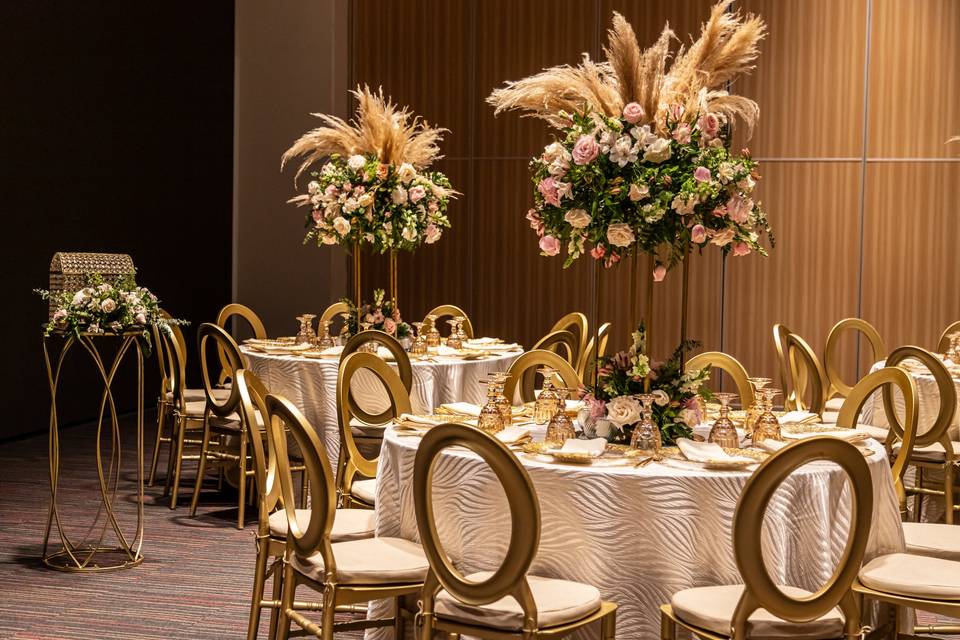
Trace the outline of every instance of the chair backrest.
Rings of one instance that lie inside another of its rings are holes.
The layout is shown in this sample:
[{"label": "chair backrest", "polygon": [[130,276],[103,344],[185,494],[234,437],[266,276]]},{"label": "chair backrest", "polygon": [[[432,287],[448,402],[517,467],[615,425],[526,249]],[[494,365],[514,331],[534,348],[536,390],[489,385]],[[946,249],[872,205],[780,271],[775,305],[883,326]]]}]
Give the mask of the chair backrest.
[{"label": "chair backrest", "polygon": [[[744,583],[744,590],[735,610],[732,622],[733,638],[740,640],[746,637],[747,618],[760,607],[783,620],[797,623],[815,620],[839,605],[845,617],[847,636],[860,633],[858,607],[850,588],[860,569],[870,530],[873,504],[873,489],[869,466],[856,446],[836,438],[814,437],[785,447],[763,462],[747,482],[735,511],[733,544],[736,562]],[[786,595],[765,569],[761,540],[765,513],[771,499],[781,484],[799,467],[818,460],[827,460],[841,467],[849,478],[851,485],[851,513],[848,540],[833,575],[812,596],[799,598]]]},{"label": "chair backrest", "polygon": [[337,382],[338,425],[340,438],[340,460],[337,472],[337,487],[343,495],[349,495],[354,476],[358,473],[369,478],[375,477],[379,458],[367,459],[360,451],[354,439],[350,423],[354,415],[350,391],[351,380],[360,371],[370,372],[378,378],[385,388],[391,405],[382,415],[388,420],[412,411],[408,392],[398,374],[382,359],[372,353],[358,352],[347,355],[340,363]]},{"label": "chair backrest", "polygon": [[[789,410],[805,410],[822,415],[827,399],[827,377],[823,366],[813,350],[803,338],[792,332],[783,325],[777,323],[773,330],[775,344],[784,392],[784,409]],[[805,399],[808,389],[810,393],[809,404]]]},{"label": "chair backrest", "polygon": [[[157,359],[160,378],[160,400],[165,400],[167,393],[172,392],[172,375],[169,369],[170,360],[167,356],[167,347],[164,336],[160,335],[166,331],[158,324],[153,324],[151,333],[154,344],[154,350]],[[164,310],[160,308],[160,316],[166,319],[171,319],[171,316]]]},{"label": "chair backrest", "polygon": [[[257,314],[250,308],[244,305],[237,303],[232,303],[223,307],[220,311],[216,320],[216,324],[225,330],[229,331],[227,324],[232,317],[241,317],[250,327],[253,331],[255,339],[266,339],[267,333],[264,324]],[[229,363],[226,354],[221,351],[219,357],[221,365],[221,371],[219,375],[219,384],[223,385],[230,376],[228,372]]]},{"label": "chair backrest", "polygon": [[576,367],[586,349],[589,338],[589,326],[587,317],[581,312],[571,312],[566,315],[556,322],[550,330],[550,333],[560,330],[566,330],[573,334],[576,340],[576,349],[571,361]]},{"label": "chair backrest", "polygon": [[860,331],[866,338],[870,345],[872,353],[871,362],[876,362],[886,357],[888,349],[878,331],[868,322],[859,318],[848,318],[840,321],[832,327],[827,337],[824,354],[824,365],[829,385],[827,392],[827,398],[837,395],[845,398],[854,386],[847,384],[842,380],[837,363],[836,352],[839,346],[840,335],[847,330]]},{"label": "chair backrest", "polygon": [[686,370],[696,370],[709,366],[713,369],[719,369],[730,375],[736,386],[741,400],[741,407],[748,408],[754,404],[754,391],[748,380],[748,373],[741,363],[733,357],[721,352],[704,352],[691,357],[686,363]]},{"label": "chair backrest", "polygon": [[[277,447],[273,440],[274,434],[267,422],[268,413],[266,399],[268,392],[265,386],[257,375],[248,369],[240,369],[235,372],[234,385],[239,389],[240,399],[239,413],[243,427],[252,435],[249,439],[253,451],[254,471],[259,503],[259,516],[260,534],[266,534],[269,530],[268,517],[277,507],[281,500],[281,491],[277,461]],[[262,419],[266,436],[266,447],[264,447],[264,439],[259,434],[258,414]]]},{"label": "chair backrest", "polygon": [[576,339],[571,332],[564,330],[555,330],[542,338],[533,346],[532,350],[545,350],[554,352],[563,357],[574,367],[577,363],[576,354],[578,347]]},{"label": "chair backrest", "polygon": [[[597,336],[591,336],[588,341],[576,365],[576,369],[581,380],[586,383],[592,379],[593,373],[596,367],[597,360],[605,356],[611,325],[610,323],[603,323],[599,328],[597,332]],[[594,346],[599,337],[599,350]]]},{"label": "chair backrest", "polygon": [[942,333],[939,339],[937,349],[937,353],[945,353],[948,349],[950,345],[950,337],[952,334],[960,332],[960,321],[956,321],[948,326]]},{"label": "chair backrest", "polygon": [[[421,545],[430,565],[422,596],[426,611],[432,612],[434,598],[441,587],[457,601],[475,606],[487,604],[511,595],[521,606],[524,617],[523,630],[537,629],[537,609],[526,576],[539,546],[541,518],[539,502],[529,475],[512,452],[495,438],[471,427],[454,424],[444,424],[432,428],[423,438],[417,450],[414,467],[414,506]],[[443,451],[452,447],[465,447],[481,457],[497,477],[505,492],[511,515],[510,540],[504,560],[488,579],[481,581],[469,581],[455,566],[442,546],[433,509],[432,486],[434,464]]]},{"label": "chair backrest", "polygon": [[218,400],[214,394],[215,385],[210,371],[209,360],[207,352],[208,342],[212,340],[216,347],[218,354],[224,354],[226,363],[223,369],[232,378],[236,371],[244,368],[243,359],[238,346],[231,336],[220,326],[210,323],[202,323],[198,329],[197,336],[202,378],[206,398],[207,408],[219,417],[226,417],[235,412],[240,401],[239,389],[231,385],[229,397],[225,400]]},{"label": "chair backrest", "polygon": [[159,340],[157,351],[163,351],[163,356],[167,377],[168,390],[172,393],[172,405],[182,410],[185,404],[186,376],[186,360],[183,336],[178,327],[174,325],[169,325],[170,332],[161,331],[157,333]]},{"label": "chair backrest", "polygon": [[440,329],[440,320],[443,318],[461,316],[465,319],[463,325],[464,332],[469,339],[475,336],[472,323],[466,313],[460,308],[454,305],[440,305],[429,311],[427,315],[433,315],[437,316],[437,328]]},{"label": "chair backrest", "polygon": [[[320,314],[319,323],[321,324],[326,321],[330,321],[333,322],[340,319],[341,314],[349,312],[350,308],[348,304],[341,301],[330,305]],[[342,323],[341,326],[341,330],[346,329],[346,325]],[[331,335],[336,336],[337,332],[335,331],[331,331]]]},{"label": "chair backrest", "polygon": [[[336,576],[336,564],[331,545],[331,531],[336,511],[336,492],[325,448],[317,432],[295,406],[287,399],[271,393],[266,399],[267,415],[264,420],[266,428],[273,430],[273,441],[276,448],[277,472],[280,482],[282,500],[288,523],[287,546],[301,557],[307,557],[319,552],[323,560],[324,573],[330,576]],[[311,490],[311,506],[309,519],[305,528],[297,519],[294,481],[287,449],[286,432],[290,434],[300,449],[306,478]]]},{"label": "chair backrest", "polygon": [[[350,338],[341,353],[340,360],[341,371],[346,358],[350,355],[357,352],[361,346],[370,342],[376,342],[390,351],[397,365],[398,375],[408,396],[412,387],[412,367],[408,354],[396,339],[382,331],[374,330],[367,330],[358,333]],[[374,425],[385,424],[396,416],[387,410],[379,414],[372,414],[363,409],[355,399],[348,386],[347,403],[352,414],[367,424]]]},{"label": "chair backrest", "polygon": [[[944,362],[932,353],[916,346],[904,346],[896,349],[886,358],[886,367],[894,367],[909,359],[917,360],[926,367],[934,378],[938,387],[939,409],[936,420],[929,428],[921,432],[919,422],[915,429],[916,435],[912,446],[923,447],[938,443],[944,444],[947,453],[952,451],[948,430],[953,423],[957,402],[957,393],[955,383]],[[882,391],[885,415],[896,436],[902,440],[902,433],[910,426],[899,421],[891,386],[887,384]],[[907,420],[909,424],[909,411]]]},{"label": "chair backrest", "polygon": [[513,362],[508,370],[509,376],[505,382],[504,395],[512,401],[519,384],[520,390],[520,397],[523,402],[529,402],[535,399],[534,389],[536,373],[539,368],[546,366],[557,370],[557,374],[567,388],[578,388],[581,381],[573,367],[563,358],[557,354],[550,351],[540,350],[532,350],[522,354]]},{"label": "chair backrest", "polygon": [[890,416],[888,397],[892,400],[891,385],[898,387],[904,400],[905,420],[902,425],[894,414],[891,422],[891,432],[887,439],[888,447],[892,444],[894,433],[901,439],[901,447],[891,464],[895,487],[903,510],[905,510],[906,497],[903,480],[912,451],[915,445],[919,418],[919,404],[916,383],[912,376],[899,367],[888,366],[869,374],[859,381],[846,397],[837,418],[837,426],[844,428],[856,428],[859,416],[866,401],[877,391],[882,389],[884,398],[885,412]]}]

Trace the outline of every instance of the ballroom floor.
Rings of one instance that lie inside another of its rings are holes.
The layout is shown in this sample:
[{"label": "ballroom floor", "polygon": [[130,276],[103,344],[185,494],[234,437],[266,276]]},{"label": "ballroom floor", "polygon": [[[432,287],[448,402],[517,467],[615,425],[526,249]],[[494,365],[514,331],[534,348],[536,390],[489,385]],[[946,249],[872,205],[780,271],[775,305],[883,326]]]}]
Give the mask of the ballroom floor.
[{"label": "ballroom floor", "polygon": [[[171,512],[161,498],[162,486],[146,489],[144,564],[131,570],[83,575],[56,572],[42,567],[40,560],[48,497],[47,464],[47,438],[45,434],[0,445],[0,581],[6,594],[0,600],[0,638],[22,640],[73,639],[235,639],[245,637],[253,572],[255,511],[248,513],[248,526],[242,531],[235,529],[235,494],[205,492],[196,519],[187,517],[189,498],[182,492],[180,508]],[[91,429],[77,426],[64,431],[62,487],[67,520],[83,510],[83,498],[96,494],[96,473],[90,446]],[[130,430],[124,429],[125,454],[133,451]],[[123,478],[133,478],[133,457],[123,467]],[[259,637],[266,638],[266,621]],[[193,470],[189,468],[185,476],[192,479]],[[126,500],[127,511],[135,504]]]}]

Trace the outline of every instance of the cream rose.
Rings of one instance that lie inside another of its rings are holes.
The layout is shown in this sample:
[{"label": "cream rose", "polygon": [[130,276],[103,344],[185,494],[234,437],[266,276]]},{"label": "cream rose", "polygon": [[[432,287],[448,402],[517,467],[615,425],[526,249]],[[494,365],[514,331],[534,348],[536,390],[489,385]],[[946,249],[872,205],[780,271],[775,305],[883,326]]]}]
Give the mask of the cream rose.
[{"label": "cream rose", "polygon": [[359,155],[352,155],[348,160],[348,165],[352,170],[357,171],[361,170],[364,166],[366,164],[366,160],[363,156],[358,154]]},{"label": "cream rose", "polygon": [[408,198],[408,194],[406,190],[401,186],[396,186],[391,193],[391,199],[394,204],[400,205],[406,203]]},{"label": "cream rose", "polygon": [[628,196],[631,201],[636,202],[648,196],[649,194],[649,185],[640,185],[633,183],[630,187]]},{"label": "cream rose", "polygon": [[636,423],[641,419],[642,415],[641,406],[639,402],[636,398],[629,396],[620,396],[611,400],[606,403],[607,415],[607,420],[619,427]]},{"label": "cream rose", "polygon": [[665,406],[669,403],[670,399],[666,392],[658,389],[653,391],[652,394],[654,397],[654,402],[659,406]]},{"label": "cream rose", "polygon": [[417,173],[412,164],[408,163],[402,163],[398,171],[398,176],[401,182],[407,184],[416,177]]},{"label": "cream rose", "polygon": [[102,301],[101,306],[102,311],[106,313],[111,313],[116,310],[117,306],[115,300],[108,298]]},{"label": "cream rose", "polygon": [[587,227],[593,218],[583,209],[577,208],[576,209],[572,209],[566,212],[564,216],[565,221],[575,228],[580,229]]},{"label": "cream rose", "polygon": [[341,216],[337,216],[333,221],[333,227],[337,233],[341,236],[345,236],[351,229],[350,222]]},{"label": "cream rose", "polygon": [[360,196],[357,200],[357,202],[360,206],[365,208],[371,206],[374,202],[374,197],[371,193],[367,192]]},{"label": "cream rose", "polygon": [[643,156],[644,161],[659,163],[671,158],[671,153],[670,140],[663,138],[659,138],[648,146]]},{"label": "cream rose", "polygon": [[634,243],[635,236],[628,223],[614,223],[609,226],[606,235],[608,241],[611,245],[621,247],[627,247]]}]

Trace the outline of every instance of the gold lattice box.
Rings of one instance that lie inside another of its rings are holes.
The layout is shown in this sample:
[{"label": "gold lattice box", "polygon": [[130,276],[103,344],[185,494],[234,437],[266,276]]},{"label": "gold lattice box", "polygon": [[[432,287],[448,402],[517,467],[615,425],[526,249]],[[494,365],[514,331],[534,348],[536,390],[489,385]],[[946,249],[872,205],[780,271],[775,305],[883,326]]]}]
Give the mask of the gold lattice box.
[{"label": "gold lattice box", "polygon": [[100,274],[106,282],[113,284],[122,276],[134,273],[135,269],[132,258],[125,254],[67,252],[56,252],[53,257],[50,264],[49,288],[50,294],[49,317],[50,321],[58,307],[62,292],[73,293],[86,286],[88,277],[92,274]]}]

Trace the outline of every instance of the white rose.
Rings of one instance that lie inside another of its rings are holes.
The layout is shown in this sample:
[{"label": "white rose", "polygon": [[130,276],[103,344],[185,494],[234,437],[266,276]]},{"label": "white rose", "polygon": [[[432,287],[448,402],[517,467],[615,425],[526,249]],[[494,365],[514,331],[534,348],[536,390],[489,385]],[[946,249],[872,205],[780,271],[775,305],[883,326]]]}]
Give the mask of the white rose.
[{"label": "white rose", "polygon": [[733,164],[729,162],[724,162],[719,165],[717,172],[718,177],[721,183],[726,184],[734,178],[735,172]]},{"label": "white rose", "polygon": [[398,170],[398,178],[405,184],[407,184],[416,177],[417,173],[412,164],[408,163],[403,163]]},{"label": "white rose", "polygon": [[345,236],[350,231],[351,227],[350,222],[341,216],[337,216],[333,221],[333,226],[337,233],[341,236]]},{"label": "white rose", "polygon": [[631,396],[619,396],[606,403],[607,418],[610,422],[619,427],[636,423],[640,420],[642,415],[641,406],[638,400]]},{"label": "white rose", "polygon": [[332,245],[337,244],[337,237],[329,234],[322,234],[321,239],[322,243],[326,245]]},{"label": "white rose", "polygon": [[669,402],[669,396],[662,390],[657,389],[652,392],[655,397],[654,401],[656,405],[662,406],[666,406]]},{"label": "white rose", "polygon": [[580,229],[587,227],[593,218],[583,209],[576,208],[578,209],[572,209],[566,212],[564,216],[565,221],[575,228]]},{"label": "white rose", "polygon": [[72,303],[73,305],[78,306],[82,304],[85,300],[87,295],[83,289],[76,292],[73,298]]},{"label": "white rose", "polygon": [[374,196],[370,193],[366,192],[359,197],[357,201],[360,206],[366,208],[373,204],[374,200]]},{"label": "white rose", "polygon": [[101,306],[102,311],[106,313],[111,313],[116,310],[117,306],[115,300],[108,298],[102,301]]},{"label": "white rose", "polygon": [[642,158],[646,161],[657,163],[663,162],[671,157],[670,140],[663,138],[659,138],[648,146]]},{"label": "white rose", "polygon": [[635,242],[635,236],[628,223],[614,223],[609,226],[606,234],[608,242],[612,245],[620,247],[625,247],[629,246]]},{"label": "white rose", "polygon": [[391,193],[391,199],[394,204],[400,205],[406,203],[408,198],[406,190],[401,186],[396,186]]},{"label": "white rose", "polygon": [[361,170],[366,164],[366,160],[363,156],[358,154],[359,155],[352,155],[348,160],[348,165],[352,170],[357,171]]},{"label": "white rose", "polygon": [[315,195],[320,193],[320,184],[316,181],[310,181],[307,186],[309,195]]},{"label": "white rose", "polygon": [[558,142],[553,142],[545,147],[542,157],[542,161],[546,164],[550,164],[555,162],[558,160],[568,163],[571,158],[571,154],[565,149],[563,145]]},{"label": "white rose", "polygon": [[415,230],[412,226],[407,226],[403,228],[403,229],[401,234],[403,238],[409,242],[415,241],[417,235]]},{"label": "white rose", "polygon": [[343,210],[347,213],[352,213],[360,206],[356,198],[348,198],[343,206]]}]

